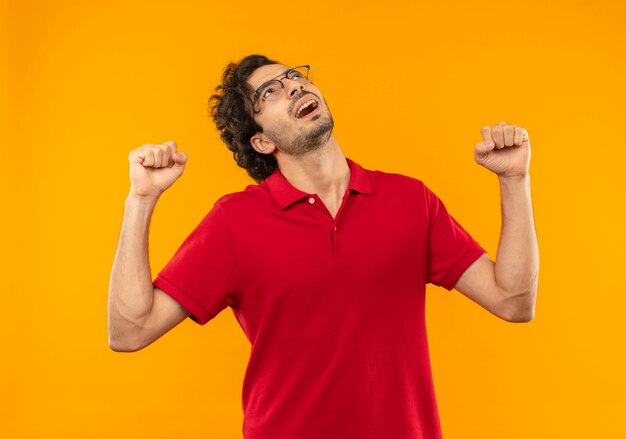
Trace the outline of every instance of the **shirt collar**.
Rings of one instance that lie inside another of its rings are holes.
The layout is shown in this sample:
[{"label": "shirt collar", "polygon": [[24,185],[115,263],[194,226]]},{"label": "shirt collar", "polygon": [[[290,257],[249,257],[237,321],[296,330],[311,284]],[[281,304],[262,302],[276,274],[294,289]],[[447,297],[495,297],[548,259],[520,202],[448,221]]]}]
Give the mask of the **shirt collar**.
[{"label": "shirt collar", "polygon": [[[278,168],[269,176],[265,180],[271,194],[279,206],[283,209],[301,199],[311,194],[307,193],[298,189],[290,184]],[[371,194],[371,183],[365,169],[357,163],[346,157],[346,160],[350,169],[350,179],[348,185],[348,189],[364,194]]]}]

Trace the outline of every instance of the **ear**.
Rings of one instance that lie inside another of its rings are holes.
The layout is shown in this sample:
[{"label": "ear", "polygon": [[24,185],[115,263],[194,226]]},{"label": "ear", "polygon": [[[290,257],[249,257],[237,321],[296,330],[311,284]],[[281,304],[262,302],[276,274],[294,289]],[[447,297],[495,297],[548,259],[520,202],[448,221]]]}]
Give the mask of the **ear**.
[{"label": "ear", "polygon": [[275,150],[276,146],[265,134],[261,133],[257,133],[251,137],[250,142],[252,147],[258,152],[262,154],[271,154]]}]

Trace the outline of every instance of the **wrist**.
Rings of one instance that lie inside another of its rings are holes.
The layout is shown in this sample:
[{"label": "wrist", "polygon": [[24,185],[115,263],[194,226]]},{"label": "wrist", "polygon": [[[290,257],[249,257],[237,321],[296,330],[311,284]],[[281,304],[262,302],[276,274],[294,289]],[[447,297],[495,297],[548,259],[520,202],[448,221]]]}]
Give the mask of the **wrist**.
[{"label": "wrist", "polygon": [[502,176],[498,175],[498,179],[501,185],[515,185],[524,184],[530,181],[530,177],[529,173],[524,175],[506,176]]},{"label": "wrist", "polygon": [[526,175],[525,176],[505,177],[499,177],[499,184],[500,192],[503,198],[509,199],[511,197],[526,197],[530,196],[531,188],[530,176]]},{"label": "wrist", "polygon": [[150,206],[154,206],[157,202],[160,196],[149,195],[141,195],[131,192],[128,193],[126,200],[126,204],[132,204]]}]

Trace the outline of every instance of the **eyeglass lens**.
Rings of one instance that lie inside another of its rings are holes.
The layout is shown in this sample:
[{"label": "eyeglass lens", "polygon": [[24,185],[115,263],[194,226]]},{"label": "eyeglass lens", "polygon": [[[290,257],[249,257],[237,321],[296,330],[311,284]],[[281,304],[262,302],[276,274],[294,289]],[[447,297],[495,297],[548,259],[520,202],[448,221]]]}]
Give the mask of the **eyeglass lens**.
[{"label": "eyeglass lens", "polygon": [[[270,81],[258,90],[258,94],[255,105],[255,111],[259,111],[263,100],[272,101],[277,99],[283,91],[284,85],[278,78]],[[304,67],[297,67],[290,70],[283,76],[289,79],[305,83],[309,83],[311,79],[311,76],[308,68]]]}]

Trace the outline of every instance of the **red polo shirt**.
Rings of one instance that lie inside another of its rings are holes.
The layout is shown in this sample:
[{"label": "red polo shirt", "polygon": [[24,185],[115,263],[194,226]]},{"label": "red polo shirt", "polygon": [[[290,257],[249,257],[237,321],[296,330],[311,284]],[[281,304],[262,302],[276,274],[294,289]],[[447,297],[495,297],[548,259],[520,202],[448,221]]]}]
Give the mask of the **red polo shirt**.
[{"label": "red polo shirt", "polygon": [[203,325],[229,306],[250,342],[251,352],[243,383],[242,400],[244,414],[243,433],[245,439],[438,439],[441,433],[430,365],[425,319],[425,287],[428,282],[451,290],[459,277],[485,250],[450,216],[440,199],[417,178],[366,169],[346,158],[351,172],[348,188],[334,220],[319,197],[294,188],[278,170],[261,183],[221,197],[155,279],[153,284],[170,295],[190,311],[192,320]]}]

